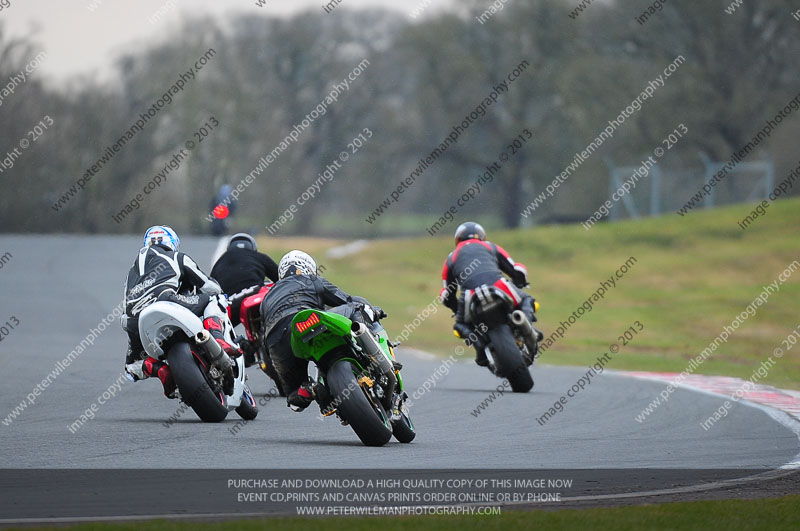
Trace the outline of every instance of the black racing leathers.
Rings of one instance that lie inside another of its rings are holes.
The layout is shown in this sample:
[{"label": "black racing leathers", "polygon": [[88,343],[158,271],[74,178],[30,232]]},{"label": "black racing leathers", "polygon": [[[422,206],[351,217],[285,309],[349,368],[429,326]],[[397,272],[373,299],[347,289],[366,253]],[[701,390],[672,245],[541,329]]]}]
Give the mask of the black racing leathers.
[{"label": "black racing leathers", "polygon": [[[138,256],[127,276],[124,301],[127,319],[126,330],[129,336],[130,346],[126,363],[145,358],[138,330],[138,315],[146,307],[157,300],[167,300],[185,306],[198,316],[202,316],[211,296],[221,293],[221,288],[216,282],[203,273],[194,261],[188,256],[159,245],[140,248]],[[188,293],[194,289],[198,293]]]},{"label": "black racing leathers", "polygon": [[275,282],[278,278],[278,266],[268,255],[249,249],[235,247],[225,252],[214,265],[210,274],[219,284],[225,294],[229,296],[256,285],[262,285],[266,277]]},{"label": "black racing leathers", "polygon": [[266,346],[280,379],[286,396],[297,391],[299,386],[307,380],[307,361],[296,357],[292,353],[290,341],[291,337],[290,324],[295,314],[306,309],[322,309],[350,304],[354,299],[322,276],[292,275],[276,282],[262,302],[260,309],[265,332]]},{"label": "black racing leathers", "polygon": [[527,271],[524,265],[515,262],[502,247],[487,241],[472,239],[459,243],[446,259],[442,271],[443,287],[440,293],[440,299],[444,305],[456,312],[458,302],[457,297],[458,288],[467,289],[473,289],[483,285],[492,285],[503,277],[503,273],[507,274],[517,287],[524,287],[527,283]]},{"label": "black racing leathers", "polygon": [[342,305],[354,300],[351,296],[321,276],[291,275],[275,283],[261,304],[261,313],[266,336],[270,334],[277,323],[282,319],[288,316],[294,316],[297,312],[307,309],[322,309],[329,307]]},{"label": "black racing leathers", "polygon": [[231,314],[231,321],[235,325],[240,322],[240,315],[241,303],[246,297],[256,293],[264,285],[265,277],[277,282],[278,277],[278,266],[268,255],[249,249],[234,247],[223,254],[214,265],[211,271],[211,277],[218,281],[223,291],[229,298]]},{"label": "black racing leathers", "polygon": [[[442,273],[443,287],[440,293],[440,299],[444,305],[456,313],[454,327],[462,338],[476,337],[473,327],[464,322],[465,311],[464,304],[464,291],[476,288],[483,285],[494,285],[507,292],[528,317],[531,322],[535,321],[532,297],[510,285],[504,278],[503,273],[507,274],[519,289],[527,285],[527,270],[523,264],[515,262],[502,247],[490,242],[473,239],[460,242],[444,262]],[[478,356],[482,356],[482,339],[478,336],[476,341],[468,341],[476,347]],[[462,292],[457,295],[459,286]]]}]

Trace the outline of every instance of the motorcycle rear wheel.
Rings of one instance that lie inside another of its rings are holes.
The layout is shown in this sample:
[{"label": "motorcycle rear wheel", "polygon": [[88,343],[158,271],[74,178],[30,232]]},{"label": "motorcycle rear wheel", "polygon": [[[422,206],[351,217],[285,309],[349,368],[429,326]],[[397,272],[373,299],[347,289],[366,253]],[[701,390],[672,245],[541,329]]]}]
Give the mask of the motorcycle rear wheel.
[{"label": "motorcycle rear wheel", "polygon": [[530,391],[534,384],[532,377],[524,360],[509,325],[504,324],[498,327],[489,330],[488,334],[493,348],[493,355],[497,374],[507,379],[514,392],[523,393]]},{"label": "motorcycle rear wheel", "polygon": [[226,418],[228,411],[224,394],[216,392],[210,387],[187,343],[177,342],[169,351],[167,355],[167,362],[180,392],[183,401],[191,407],[203,422],[220,422]]},{"label": "motorcycle rear wheel", "polygon": [[349,361],[345,360],[335,362],[327,373],[326,380],[332,396],[333,401],[340,416],[347,421],[365,446],[383,446],[392,438],[392,429],[389,418],[382,405],[370,399],[362,388],[355,376],[353,367]]}]

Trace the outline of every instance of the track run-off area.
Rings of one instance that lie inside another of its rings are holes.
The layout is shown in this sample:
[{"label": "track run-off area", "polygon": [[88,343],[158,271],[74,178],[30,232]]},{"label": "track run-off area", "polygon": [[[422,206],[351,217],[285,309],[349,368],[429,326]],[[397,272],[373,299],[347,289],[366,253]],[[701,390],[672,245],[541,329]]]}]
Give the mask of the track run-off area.
[{"label": "track run-off area", "polygon": [[[249,369],[249,382],[261,405],[257,420],[244,423],[233,413],[221,424],[203,424],[182,403],[162,397],[157,379],[131,383],[122,375],[126,338],[113,311],[122,301],[124,277],[140,244],[139,237],[1,236],[0,247],[14,253],[0,271],[0,322],[14,318],[15,325],[0,343],[0,362],[5,376],[0,395],[0,468],[5,469],[0,484],[4,500],[0,523],[21,522],[42,517],[43,497],[31,493],[51,488],[47,504],[48,521],[153,515],[286,513],[286,504],[277,499],[265,504],[235,503],[240,489],[227,487],[230,479],[272,474],[285,479],[298,474],[304,478],[377,476],[368,471],[393,470],[403,479],[436,480],[539,476],[574,481],[571,488],[561,492],[561,500],[601,499],[671,492],[691,492],[788,472],[800,466],[800,397],[796,393],[755,385],[731,401],[743,380],[692,376],[673,388],[666,399],[643,418],[642,413],[678,375],[602,370],[587,379],[587,367],[533,366],[535,388],[528,394],[512,394],[499,379],[472,363],[470,351],[455,362],[410,349],[397,349],[418,437],[409,445],[393,441],[383,448],[364,448],[350,428],[342,426],[333,418],[322,418],[315,405],[301,413],[291,412],[262,372]],[[211,238],[185,238],[182,248],[206,270],[219,242]],[[154,509],[135,501],[147,499],[141,491],[168,496],[170,503]],[[384,321],[389,333],[403,324]],[[502,505],[524,504],[531,501],[507,499]],[[591,478],[599,475],[606,479],[602,486]],[[354,294],[359,286],[341,286]]]}]

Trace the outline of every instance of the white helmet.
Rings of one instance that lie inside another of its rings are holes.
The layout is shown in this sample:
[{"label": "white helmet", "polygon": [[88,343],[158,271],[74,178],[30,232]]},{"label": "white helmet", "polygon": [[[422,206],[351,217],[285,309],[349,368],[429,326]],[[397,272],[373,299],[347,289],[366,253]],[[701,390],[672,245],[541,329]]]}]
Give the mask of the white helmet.
[{"label": "white helmet", "polygon": [[297,250],[292,250],[284,255],[281,259],[278,266],[278,270],[279,280],[284,278],[290,274],[300,274],[308,276],[312,276],[316,275],[317,269],[317,265],[314,259],[305,252]]},{"label": "white helmet", "polygon": [[176,232],[171,228],[167,226],[151,226],[146,232],[144,236],[144,246],[148,247],[155,244],[160,244],[174,251],[178,251],[180,243],[180,240]]}]

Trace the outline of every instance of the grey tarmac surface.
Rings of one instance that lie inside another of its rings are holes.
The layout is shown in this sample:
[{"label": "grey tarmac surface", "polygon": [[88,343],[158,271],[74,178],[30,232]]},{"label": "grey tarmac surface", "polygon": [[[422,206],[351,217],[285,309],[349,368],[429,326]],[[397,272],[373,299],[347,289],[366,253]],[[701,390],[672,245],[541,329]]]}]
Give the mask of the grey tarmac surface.
[{"label": "grey tarmac surface", "polygon": [[[444,370],[440,360],[399,349],[408,394],[417,393],[410,410],[419,435],[411,445],[392,442],[384,448],[364,448],[352,431],[332,418],[321,419],[315,406],[300,414],[290,411],[282,398],[262,399],[258,420],[239,426],[234,412],[221,424],[202,424],[189,409],[169,428],[165,423],[182,405],[162,397],[157,379],[124,384],[114,397],[100,405],[99,400],[122,374],[126,337],[116,321],[10,423],[7,415],[121,302],[124,278],[141,243],[140,237],[1,236],[0,251],[14,255],[0,270],[0,324],[15,316],[20,325],[0,342],[0,390],[0,469],[315,469],[319,468],[504,469],[771,469],[797,459],[800,448],[798,436],[761,410],[739,403],[714,427],[706,432],[699,425],[720,406],[724,399],[679,389],[641,425],[634,418],[664,387],[660,384],[606,373],[599,376],[543,426],[536,421],[587,369],[534,365],[535,386],[531,393],[518,395],[506,392],[476,416],[472,412],[502,381],[465,359]],[[210,238],[185,238],[182,248],[206,271],[218,240]],[[261,372],[249,371],[251,387],[260,399],[273,387]],[[73,433],[68,427],[95,403],[96,415]],[[390,318],[384,322],[390,334],[405,325]],[[432,382],[429,391],[420,393],[426,380]],[[358,286],[343,286],[347,291],[358,293]],[[13,487],[2,481],[3,490]]]}]

